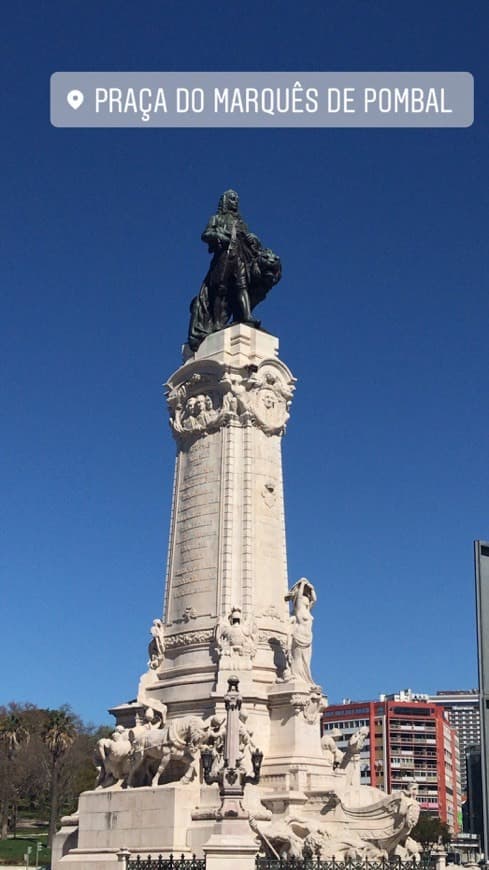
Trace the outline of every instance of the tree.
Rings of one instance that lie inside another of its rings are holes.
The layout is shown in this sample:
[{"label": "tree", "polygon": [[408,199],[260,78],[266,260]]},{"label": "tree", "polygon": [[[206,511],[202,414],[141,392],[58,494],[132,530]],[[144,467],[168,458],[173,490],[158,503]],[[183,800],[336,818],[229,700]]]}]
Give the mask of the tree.
[{"label": "tree", "polygon": [[84,724],[68,706],[56,710],[39,708],[34,705],[12,703],[0,708],[0,835],[8,836],[9,820],[15,832],[16,812],[34,814],[40,819],[50,818],[50,837],[51,842],[60,816],[75,811],[80,792],[95,787],[96,771],[92,760],[94,748],[98,739],[111,733],[114,729],[104,725],[97,729]]},{"label": "tree", "polygon": [[15,759],[20,750],[29,742],[29,732],[24,726],[21,719],[17,713],[12,711],[5,711],[0,717],[0,762],[2,777],[0,817],[1,815],[0,832],[0,839],[4,839],[8,836],[9,816],[15,817],[18,797],[15,766]]},{"label": "tree", "polygon": [[77,730],[75,717],[69,708],[65,707],[58,710],[47,710],[48,715],[42,737],[49,754],[50,768],[50,815],[48,845],[51,846],[57,826],[60,796],[60,790],[63,759],[75,741]]},{"label": "tree", "polygon": [[440,817],[432,816],[426,813],[421,813],[419,820],[409,835],[421,844],[426,849],[431,847],[440,842],[445,846],[451,841],[451,833],[446,823],[441,821]]}]

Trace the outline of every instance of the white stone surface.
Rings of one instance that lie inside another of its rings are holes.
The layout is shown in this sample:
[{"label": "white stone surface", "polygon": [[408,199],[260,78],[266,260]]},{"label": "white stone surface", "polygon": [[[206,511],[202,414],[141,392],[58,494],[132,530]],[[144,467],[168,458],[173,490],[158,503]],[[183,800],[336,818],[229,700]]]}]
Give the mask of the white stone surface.
[{"label": "white stone surface", "polygon": [[176,783],[171,785],[152,788],[147,787],[125,790],[106,789],[84,792],[79,798],[79,818],[78,841],[76,849],[61,857],[59,847],[55,845],[55,852],[59,856],[54,866],[65,868],[85,862],[91,869],[96,866],[95,861],[105,863],[114,861],[118,850],[127,848],[133,853],[189,853],[188,832],[191,822],[191,813],[200,802],[200,784],[183,786]]},{"label": "white stone surface", "polygon": [[[288,589],[287,578],[281,444],[295,382],[288,368],[278,358],[278,339],[240,323],[207,337],[196,352],[168,379],[168,405],[177,448],[164,612],[164,638],[159,639],[159,654],[152,657],[156,678],[143,676],[138,699],[145,704],[159,702],[169,706],[169,716],[187,714],[206,716],[214,710],[213,692],[222,697],[226,681],[225,672],[233,669],[253,671],[240,687],[246,703],[253,701],[261,707],[257,718],[264,723],[268,690],[284,667],[289,622],[288,609],[284,599]],[[240,662],[235,651],[229,654],[219,639],[234,607],[240,609],[241,624],[249,627],[252,640]]]},{"label": "white stone surface", "polygon": [[247,822],[241,823],[236,820],[218,824],[210,838],[203,847],[203,851],[206,857],[206,870],[228,870],[232,866],[233,870],[255,870],[255,859],[258,852],[258,842],[253,836]]}]

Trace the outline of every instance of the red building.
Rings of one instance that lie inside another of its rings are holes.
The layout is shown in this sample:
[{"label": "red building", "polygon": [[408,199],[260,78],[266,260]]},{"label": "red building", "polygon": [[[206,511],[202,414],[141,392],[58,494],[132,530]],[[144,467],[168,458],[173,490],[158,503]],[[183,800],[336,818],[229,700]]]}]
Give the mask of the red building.
[{"label": "red building", "polygon": [[361,752],[361,782],[378,787],[390,793],[405,788],[408,782],[417,781],[419,788],[419,801],[423,810],[440,817],[455,834],[460,828],[461,799],[458,739],[455,729],[451,726],[446,713],[442,706],[418,701],[404,702],[392,700],[350,703],[331,706],[325,709],[322,718],[322,731],[339,729],[338,746],[344,750],[352,733],[362,726],[369,726],[369,736]]}]

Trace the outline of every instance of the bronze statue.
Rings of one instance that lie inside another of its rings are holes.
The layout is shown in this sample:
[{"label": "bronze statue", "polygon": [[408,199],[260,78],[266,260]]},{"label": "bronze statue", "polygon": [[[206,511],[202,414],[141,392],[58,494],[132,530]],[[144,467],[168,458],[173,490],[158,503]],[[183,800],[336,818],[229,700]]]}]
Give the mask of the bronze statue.
[{"label": "bronze statue", "polygon": [[198,294],[192,301],[190,308],[191,314],[188,341],[190,347],[194,352],[206,336],[225,327],[231,319],[234,323],[246,323],[258,329],[261,324],[251,314],[255,306],[264,299],[268,291],[281,279],[281,265],[279,257],[271,250],[263,247],[258,237],[249,231],[239,212],[239,199],[236,191],[228,190],[220,198],[216,214],[211,217],[201,237],[213,255],[209,270]]}]

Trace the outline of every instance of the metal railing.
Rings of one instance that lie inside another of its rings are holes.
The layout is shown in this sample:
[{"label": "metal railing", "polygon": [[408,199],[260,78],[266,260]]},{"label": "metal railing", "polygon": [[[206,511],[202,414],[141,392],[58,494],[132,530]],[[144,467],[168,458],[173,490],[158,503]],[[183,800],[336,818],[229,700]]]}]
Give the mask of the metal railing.
[{"label": "metal railing", "polygon": [[376,860],[370,859],[353,859],[337,860],[334,858],[322,861],[319,857],[304,858],[272,858],[256,856],[256,870],[429,870],[431,863],[429,856],[422,855],[421,858],[414,858],[406,860],[399,858],[388,858]]},{"label": "metal railing", "polygon": [[182,854],[180,858],[175,857],[171,853],[168,858],[161,855],[157,857],[148,856],[142,859],[139,855],[134,859],[127,860],[127,870],[205,870],[206,866],[206,858],[197,858],[194,854],[191,858],[187,858]]}]

